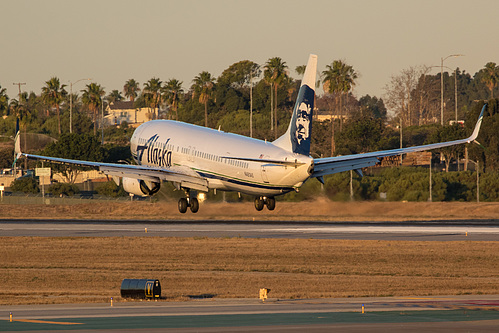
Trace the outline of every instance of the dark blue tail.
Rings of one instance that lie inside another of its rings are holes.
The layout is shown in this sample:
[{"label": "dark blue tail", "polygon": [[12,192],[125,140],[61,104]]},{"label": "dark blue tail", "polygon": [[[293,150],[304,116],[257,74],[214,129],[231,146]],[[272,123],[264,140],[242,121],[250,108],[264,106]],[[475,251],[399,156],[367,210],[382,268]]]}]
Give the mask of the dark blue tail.
[{"label": "dark blue tail", "polygon": [[312,121],[314,105],[315,85],[317,65],[317,56],[311,54],[309,58],[302,82],[294,108],[292,117],[286,133],[273,142],[273,144],[287,150],[300,154],[308,156],[310,153],[310,143],[312,127]]}]

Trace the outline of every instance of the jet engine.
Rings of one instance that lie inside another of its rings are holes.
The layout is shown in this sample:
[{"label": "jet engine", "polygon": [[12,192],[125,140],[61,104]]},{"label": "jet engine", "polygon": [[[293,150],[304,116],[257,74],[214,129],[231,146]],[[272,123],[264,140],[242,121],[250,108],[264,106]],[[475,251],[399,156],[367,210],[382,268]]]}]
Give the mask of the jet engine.
[{"label": "jet engine", "polygon": [[123,187],[126,192],[141,196],[149,196],[154,194],[158,192],[160,188],[160,183],[158,182],[145,181],[143,180],[132,178],[127,178],[123,177]]}]

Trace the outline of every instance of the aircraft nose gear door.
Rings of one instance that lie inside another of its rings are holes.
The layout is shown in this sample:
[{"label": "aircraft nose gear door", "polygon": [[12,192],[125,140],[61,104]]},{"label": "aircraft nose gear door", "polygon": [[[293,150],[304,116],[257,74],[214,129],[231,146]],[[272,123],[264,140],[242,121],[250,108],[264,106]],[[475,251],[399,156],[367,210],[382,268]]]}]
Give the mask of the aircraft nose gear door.
[{"label": "aircraft nose gear door", "polygon": [[264,165],[261,166],[261,171],[262,179],[264,183],[269,183],[266,166]]}]

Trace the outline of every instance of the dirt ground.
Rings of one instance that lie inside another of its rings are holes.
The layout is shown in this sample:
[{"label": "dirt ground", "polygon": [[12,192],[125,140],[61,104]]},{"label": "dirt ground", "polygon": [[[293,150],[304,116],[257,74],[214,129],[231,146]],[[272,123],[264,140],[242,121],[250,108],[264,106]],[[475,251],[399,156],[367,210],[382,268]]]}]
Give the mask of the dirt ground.
[{"label": "dirt ground", "polygon": [[[495,242],[426,242],[295,240],[220,238],[127,238],[86,238],[2,237],[0,244],[0,304],[28,304],[102,302],[118,295],[122,278],[158,278],[165,286],[167,300],[184,300],[197,295],[211,294],[215,297],[254,297],[261,286],[271,287],[274,297],[288,298],[319,297],[343,297],[408,295],[497,294],[497,254]],[[236,203],[202,203],[199,213],[179,214],[176,202],[105,202],[94,200],[74,205],[12,205],[0,204],[0,219],[63,219],[168,220],[196,219],[269,220],[379,221],[495,219],[499,217],[499,203],[473,203],[451,202],[424,203],[382,202],[332,202],[323,197],[314,201],[290,202],[278,202],[276,210],[257,212],[252,202]]]},{"label": "dirt ground", "polygon": [[264,210],[260,212],[256,211],[252,202],[232,203],[201,203],[200,211],[196,214],[189,213],[180,214],[177,209],[177,203],[173,201],[153,203],[145,202],[106,202],[94,200],[87,203],[72,205],[12,205],[0,204],[0,218],[59,219],[108,219],[139,220],[143,219],[162,220],[200,219],[265,220],[310,220],[333,221],[393,221],[416,220],[455,220],[478,219],[499,219],[499,203],[441,202],[380,202],[376,201],[352,202],[333,202],[325,198],[319,198],[314,201],[290,202],[278,202],[275,211]]},{"label": "dirt ground", "polygon": [[120,303],[120,282],[125,278],[140,278],[159,279],[162,285],[162,293],[166,301],[180,301],[205,297],[216,298],[257,298],[259,288],[271,288],[271,297],[283,299],[306,298],[452,295],[475,294],[497,294],[499,290],[498,278],[499,260],[496,242],[457,241],[451,242],[328,240],[310,239],[268,239],[181,237],[3,237],[0,246],[0,305],[29,304],[106,302],[112,297]]}]

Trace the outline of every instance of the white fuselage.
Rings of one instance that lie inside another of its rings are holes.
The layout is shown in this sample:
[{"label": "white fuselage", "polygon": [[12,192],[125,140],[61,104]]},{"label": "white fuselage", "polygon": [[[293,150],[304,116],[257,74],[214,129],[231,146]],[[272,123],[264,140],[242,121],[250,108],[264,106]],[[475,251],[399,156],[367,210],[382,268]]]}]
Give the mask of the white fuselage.
[{"label": "white fuselage", "polygon": [[[132,155],[138,164],[169,168],[188,168],[207,179],[209,188],[230,191],[236,191],[259,196],[273,196],[296,190],[310,177],[310,173],[313,166],[313,158],[287,151],[269,142],[250,138],[181,122],[165,120],[153,120],[145,123],[138,127],[131,138],[131,149]],[[277,161],[298,162],[290,165],[269,162]]]}]

